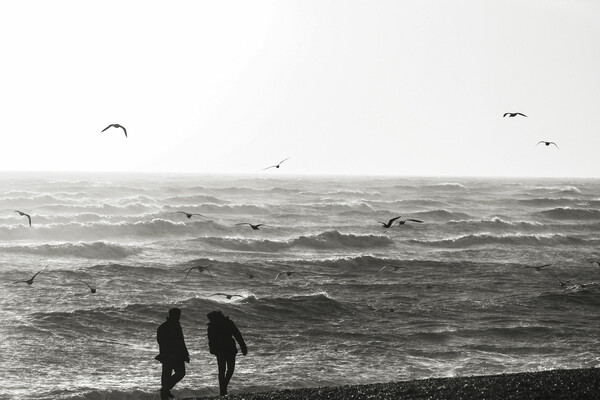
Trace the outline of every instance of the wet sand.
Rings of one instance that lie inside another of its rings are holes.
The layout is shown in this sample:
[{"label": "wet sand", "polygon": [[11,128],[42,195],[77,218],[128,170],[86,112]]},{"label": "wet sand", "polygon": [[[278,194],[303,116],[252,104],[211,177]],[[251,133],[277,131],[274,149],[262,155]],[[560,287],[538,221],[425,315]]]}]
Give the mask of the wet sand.
[{"label": "wet sand", "polygon": [[[374,384],[283,390],[269,392],[243,393],[231,394],[225,398],[232,400],[290,400],[329,399],[334,400],[391,399],[496,399],[500,400],[517,399],[600,399],[600,368],[583,369],[557,370],[511,374],[431,379]],[[210,399],[211,397],[193,399],[196,400]],[[234,384],[229,389],[235,393]]]}]

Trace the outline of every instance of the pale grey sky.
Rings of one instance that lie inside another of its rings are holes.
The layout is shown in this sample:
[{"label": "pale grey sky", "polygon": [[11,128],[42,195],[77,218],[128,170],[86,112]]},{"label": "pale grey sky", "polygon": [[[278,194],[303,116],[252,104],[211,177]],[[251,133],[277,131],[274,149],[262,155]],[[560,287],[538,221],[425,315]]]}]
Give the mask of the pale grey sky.
[{"label": "pale grey sky", "polygon": [[[3,138],[0,148],[0,170],[145,171],[287,174],[352,174],[600,177],[600,6],[600,2],[589,0],[326,1],[5,1],[0,3],[0,116]],[[100,131],[113,122],[126,126],[129,138],[119,130]],[[505,112],[522,111],[528,118],[501,118]],[[539,140],[554,140],[561,148],[537,146]],[[279,170],[260,170],[290,156]]]}]

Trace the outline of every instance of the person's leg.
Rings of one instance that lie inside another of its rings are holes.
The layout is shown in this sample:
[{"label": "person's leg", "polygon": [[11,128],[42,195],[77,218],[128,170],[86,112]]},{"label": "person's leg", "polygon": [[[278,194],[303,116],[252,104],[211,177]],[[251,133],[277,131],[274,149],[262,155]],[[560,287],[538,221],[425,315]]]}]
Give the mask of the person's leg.
[{"label": "person's leg", "polygon": [[170,376],[168,380],[168,384],[166,386],[168,390],[172,389],[178,382],[182,380],[186,373],[185,365],[184,361],[180,361],[182,362],[177,362],[176,364],[172,365],[172,369],[174,369],[174,374]]},{"label": "person's leg", "polygon": [[173,369],[171,364],[164,362],[162,363],[161,386],[161,400],[164,400],[168,398],[169,389],[167,388],[169,384],[170,376],[171,378],[171,373]]},{"label": "person's leg", "polygon": [[218,378],[220,391],[220,395],[224,395],[227,394],[227,388],[226,390],[227,385],[225,381],[226,366],[227,360],[226,356],[221,355],[217,355],[218,373]]},{"label": "person's leg", "polygon": [[236,356],[235,355],[231,355],[227,357],[227,371],[225,376],[226,386],[228,385],[229,381],[230,381],[235,369]]}]

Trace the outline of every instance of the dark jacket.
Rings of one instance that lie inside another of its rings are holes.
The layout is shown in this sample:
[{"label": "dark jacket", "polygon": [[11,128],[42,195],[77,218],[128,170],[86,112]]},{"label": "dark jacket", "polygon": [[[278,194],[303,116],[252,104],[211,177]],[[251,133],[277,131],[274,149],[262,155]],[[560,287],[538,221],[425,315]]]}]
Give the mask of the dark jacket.
[{"label": "dark jacket", "polygon": [[240,332],[232,320],[227,317],[216,321],[211,321],[208,325],[208,336],[210,353],[218,356],[223,354],[224,356],[237,354],[238,352],[234,339],[238,342],[243,353],[246,354],[247,348]]},{"label": "dark jacket", "polygon": [[185,361],[189,361],[189,353],[186,346],[181,326],[179,322],[173,322],[167,319],[167,321],[160,325],[157,331],[157,340],[159,347],[159,355],[154,358],[163,363],[176,363]]}]

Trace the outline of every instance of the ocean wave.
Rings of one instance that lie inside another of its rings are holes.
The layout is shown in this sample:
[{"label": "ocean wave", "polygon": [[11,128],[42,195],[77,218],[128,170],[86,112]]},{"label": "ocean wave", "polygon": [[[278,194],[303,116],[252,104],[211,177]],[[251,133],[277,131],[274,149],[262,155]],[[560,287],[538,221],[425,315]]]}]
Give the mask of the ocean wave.
[{"label": "ocean wave", "polygon": [[216,197],[207,195],[196,194],[194,195],[182,195],[169,197],[162,200],[165,203],[180,205],[193,204],[206,204],[204,203],[213,204],[225,204],[230,202],[220,199]]},{"label": "ocean wave", "polygon": [[440,210],[425,211],[412,214],[415,218],[432,220],[441,221],[464,220],[473,219],[470,215],[460,212],[456,212],[448,211],[444,209],[438,209]]},{"label": "ocean wave", "polygon": [[550,210],[540,211],[539,214],[544,217],[547,218],[563,220],[591,220],[589,219],[600,220],[600,210],[596,209],[579,209],[564,207],[560,207]]},{"label": "ocean wave", "polygon": [[343,234],[337,231],[328,231],[316,235],[302,236],[286,241],[260,240],[237,238],[210,237],[195,239],[209,244],[232,250],[245,251],[275,252],[296,247],[303,247],[322,250],[332,249],[349,248],[359,249],[388,246],[393,243],[388,237],[375,235],[365,235]]},{"label": "ocean wave", "polygon": [[71,243],[47,244],[32,246],[5,246],[0,248],[2,252],[39,255],[57,257],[77,257],[89,259],[120,259],[139,254],[141,249],[133,247],[126,247],[116,244],[104,242],[95,242],[91,243]]},{"label": "ocean wave", "polygon": [[410,240],[411,243],[427,246],[450,248],[460,248],[480,246],[495,245],[530,246],[545,246],[568,245],[579,245],[590,244],[591,241],[563,235],[559,234],[547,235],[527,235],[523,234],[507,235],[475,234],[471,234],[452,239],[434,240],[430,241],[414,240]]},{"label": "ocean wave", "polygon": [[440,191],[449,192],[447,191],[456,192],[462,192],[470,190],[465,186],[463,184],[451,182],[444,182],[442,183],[432,184],[428,185],[424,185],[423,188],[432,191]]}]

